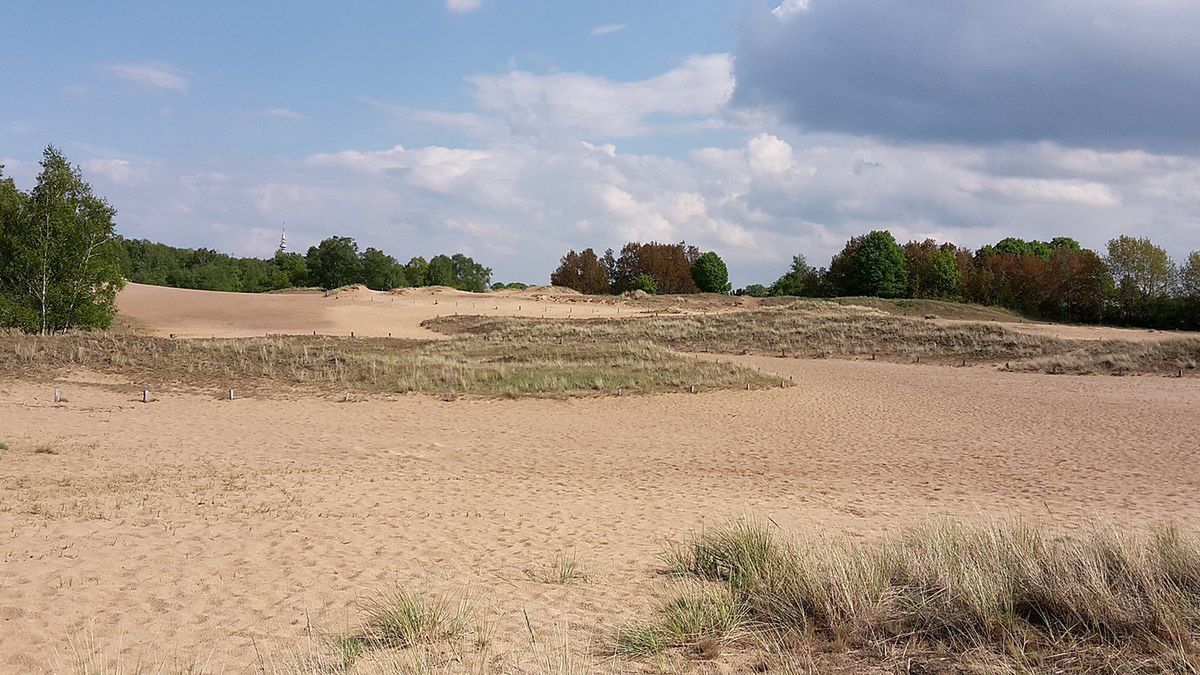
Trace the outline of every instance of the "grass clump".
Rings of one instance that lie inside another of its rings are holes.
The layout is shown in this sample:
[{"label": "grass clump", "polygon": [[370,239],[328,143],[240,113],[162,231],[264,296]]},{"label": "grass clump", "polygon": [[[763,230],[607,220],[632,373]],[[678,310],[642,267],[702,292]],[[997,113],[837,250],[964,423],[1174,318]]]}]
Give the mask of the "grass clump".
[{"label": "grass clump", "polygon": [[931,525],[864,542],[840,538],[787,542],[763,524],[742,521],[702,534],[667,552],[670,571],[721,584],[742,616],[761,631],[810,637],[825,643],[885,656],[890,653],[960,657],[965,654],[983,655],[1018,670],[1195,671],[1200,668],[1200,542],[1169,527],[1138,534],[1098,530],[1082,537],[1053,537],[1022,523],[975,528],[952,524]]},{"label": "grass clump", "polygon": [[711,659],[719,654],[721,646],[736,637],[746,620],[744,609],[727,586],[718,584],[694,583],[685,585],[683,589],[664,603],[652,623],[627,625],[618,630],[616,641],[617,653],[628,656],[645,656],[671,648],[684,648]]},{"label": "grass clump", "polygon": [[587,581],[587,575],[577,556],[571,552],[556,553],[551,560],[537,570],[527,570],[527,575],[531,578],[542,583],[564,585],[579,581]]},{"label": "grass clump", "polygon": [[452,641],[464,636],[470,630],[472,613],[468,603],[464,600],[455,601],[445,597],[428,598],[402,587],[397,587],[365,603],[367,618],[363,633],[359,636],[359,640],[368,644],[390,648],[405,648],[420,644]]}]

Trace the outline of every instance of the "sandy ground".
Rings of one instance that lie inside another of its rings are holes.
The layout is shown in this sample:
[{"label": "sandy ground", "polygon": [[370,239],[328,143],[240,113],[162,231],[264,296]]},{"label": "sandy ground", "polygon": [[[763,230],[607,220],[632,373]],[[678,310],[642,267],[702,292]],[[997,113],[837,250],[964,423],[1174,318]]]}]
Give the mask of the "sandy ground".
[{"label": "sandy ground", "polygon": [[[0,469],[0,672],[30,672],[71,665],[73,651],[121,653],[123,662],[178,663],[235,671],[305,642],[311,630],[344,631],[360,618],[359,602],[396,582],[434,593],[469,593],[493,628],[492,658],[520,666],[530,649],[525,613],[540,640],[566,635],[580,655],[609,640],[618,623],[647,615],[666,582],[654,572],[662,541],[738,515],[768,516],[787,529],[869,535],[929,517],[1024,517],[1064,529],[1098,522],[1132,526],[1167,521],[1200,527],[1200,380],[1151,377],[1062,377],[923,365],[741,357],[741,361],[795,380],[789,389],[569,400],[441,400],[415,395],[347,403],[317,397],[226,400],[174,393],[142,405],[129,385],[105,381],[58,383],[68,401],[55,406],[50,382],[6,382],[0,401]],[[187,292],[154,309],[156,333],[240,335],[260,331],[356,330],[418,335],[414,317],[435,315],[446,304],[390,302],[386,295],[335,301],[321,296],[236,296],[236,307]],[[540,583],[529,577],[560,552],[574,552],[589,574],[588,581],[563,586]],[[127,312],[155,302],[158,290],[135,286],[120,299]]]},{"label": "sandy ground", "polygon": [[450,290],[407,289],[393,293],[371,291],[362,287],[329,294],[319,291],[264,294],[249,294],[177,289],[129,283],[117,298],[119,317],[131,320],[141,331],[160,336],[197,337],[250,337],[268,334],[305,334],[348,335],[352,332],[359,336],[437,339],[445,336],[419,327],[422,321],[442,316],[458,314],[567,318],[628,315],[639,310],[629,306],[598,302],[586,302],[584,297],[569,298],[572,302],[505,293],[475,294]]}]

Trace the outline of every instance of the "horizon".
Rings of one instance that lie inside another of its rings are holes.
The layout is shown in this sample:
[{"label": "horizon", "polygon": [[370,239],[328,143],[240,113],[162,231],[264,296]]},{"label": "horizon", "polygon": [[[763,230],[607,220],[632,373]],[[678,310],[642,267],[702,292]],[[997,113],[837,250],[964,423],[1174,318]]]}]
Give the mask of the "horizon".
[{"label": "horizon", "polygon": [[145,3],[98,9],[70,2],[54,13],[36,5],[12,10],[15,38],[0,45],[8,82],[0,91],[0,162],[23,189],[31,186],[43,146],[55,143],[114,207],[122,236],[246,256],[270,256],[286,221],[291,250],[301,252],[328,235],[345,235],[403,258],[458,250],[494,268],[497,278],[540,284],[567,250],[619,248],[624,241],[687,241],[726,258],[734,286],[770,282],[800,253],[818,265],[863,231],[887,228],[899,240],[931,238],[974,249],[1009,236],[1035,240],[1067,235],[1096,250],[1121,233],[1151,238],[1178,260],[1200,246],[1200,147],[1192,126],[1200,111],[1199,47],[1191,37],[1200,25],[1200,7],[1178,0],[1131,8],[1115,3],[1014,3],[1003,7],[806,0],[664,3],[617,2],[577,7],[542,1],[515,7],[492,0],[434,0],[398,7],[376,2],[348,16],[315,4],[290,14],[279,8],[171,8]]}]

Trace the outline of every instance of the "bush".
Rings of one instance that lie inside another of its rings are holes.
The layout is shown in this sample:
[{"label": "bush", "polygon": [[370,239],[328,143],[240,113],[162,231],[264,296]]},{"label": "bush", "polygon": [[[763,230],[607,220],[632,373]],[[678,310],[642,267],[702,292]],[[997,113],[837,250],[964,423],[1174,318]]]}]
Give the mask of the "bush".
[{"label": "bush", "polygon": [[728,278],[728,270],[723,260],[714,252],[708,252],[699,256],[692,265],[691,270],[692,277],[700,291],[710,293],[729,294],[731,287]]}]

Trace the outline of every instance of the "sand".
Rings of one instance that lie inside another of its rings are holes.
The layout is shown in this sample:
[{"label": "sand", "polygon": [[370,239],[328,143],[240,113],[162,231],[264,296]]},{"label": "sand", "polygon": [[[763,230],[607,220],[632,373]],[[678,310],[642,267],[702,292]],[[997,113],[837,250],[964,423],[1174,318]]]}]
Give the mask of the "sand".
[{"label": "sand", "polygon": [[[1165,521],[1200,527],[1200,380],[1151,377],[1067,377],[880,362],[739,357],[741,361],[795,380],[787,389],[564,400],[440,400],[419,395],[346,403],[319,397],[226,400],[166,393],[150,404],[137,403],[126,386],[81,374],[59,384],[68,402],[54,406],[50,382],[8,381],[0,405],[0,499],[0,672],[31,672],[72,663],[72,650],[120,653],[124,663],[196,663],[213,670],[237,670],[305,642],[313,631],[342,631],[360,619],[358,602],[397,582],[431,592],[469,593],[493,628],[492,658],[520,667],[529,665],[526,614],[537,637],[569,635],[571,649],[585,657],[624,621],[647,616],[666,582],[654,572],[662,541],[738,515],[767,516],[789,530],[870,535],[934,516],[966,519],[1022,517],[1065,530],[1104,522],[1133,527]],[[247,323],[268,331],[344,330],[371,307],[384,308],[365,330],[419,331],[411,319],[440,311],[445,302],[409,305],[397,320],[385,295],[339,300],[307,295],[237,296],[255,311],[220,305],[220,294],[185,294],[189,300],[154,309],[167,317],[154,332],[247,334]],[[528,575],[562,551],[574,552],[589,574],[588,581],[563,586],[540,583]],[[137,286],[120,299],[129,312],[168,292]]]},{"label": "sand", "polygon": [[[420,327],[422,320],[457,314],[566,318],[628,315],[640,310],[599,302],[589,303],[564,301],[543,291],[535,294],[507,293],[472,294],[442,287],[410,289],[394,292],[379,292],[360,287],[327,293],[320,291],[262,294],[249,294],[179,289],[129,283],[116,299],[120,318],[132,321],[140,330],[157,336],[198,337],[250,337],[271,334],[312,334],[376,337],[438,339],[446,336]],[[580,300],[566,293],[561,298]]]}]

